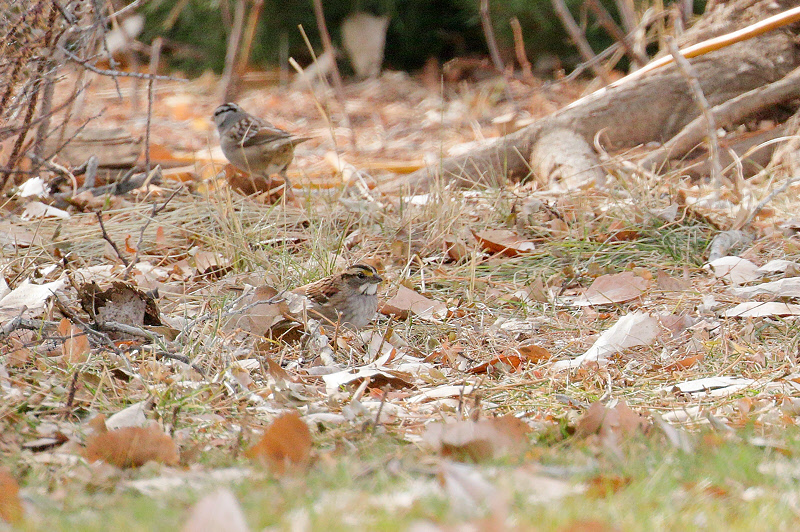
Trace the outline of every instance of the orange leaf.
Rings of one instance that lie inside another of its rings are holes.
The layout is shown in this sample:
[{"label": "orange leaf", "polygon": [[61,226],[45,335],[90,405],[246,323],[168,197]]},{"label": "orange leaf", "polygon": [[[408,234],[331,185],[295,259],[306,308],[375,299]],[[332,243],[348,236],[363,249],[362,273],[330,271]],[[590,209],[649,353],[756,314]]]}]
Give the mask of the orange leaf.
[{"label": "orange leaf", "polygon": [[489,367],[494,367],[501,364],[504,364],[511,367],[515,370],[519,368],[523,359],[519,356],[514,354],[510,355],[500,355],[486,362],[480,364],[468,370],[468,372],[474,374],[485,373],[489,371]]},{"label": "orange leaf", "polygon": [[163,226],[158,226],[156,233],[155,241],[156,245],[160,248],[164,248],[166,243],[165,235]]},{"label": "orange leaf", "polygon": [[696,355],[686,357],[662,368],[664,372],[665,371],[678,371],[690,368],[700,361],[704,359],[704,354],[701,353]]},{"label": "orange leaf", "polygon": [[17,524],[22,520],[23,514],[23,509],[19,494],[19,486],[17,482],[7,469],[3,468],[0,471],[0,517],[8,523]]},{"label": "orange leaf", "polygon": [[531,341],[525,341],[518,346],[518,350],[521,356],[531,362],[536,363],[549,360],[553,355],[546,349],[537,345],[528,342]]},{"label": "orange leaf", "polygon": [[58,332],[64,339],[62,346],[62,353],[66,362],[71,364],[75,364],[85,362],[88,358],[90,347],[88,337],[83,330],[73,325],[67,318],[63,318],[59,323]]},{"label": "orange leaf", "polygon": [[179,459],[178,448],[172,438],[155,425],[147,427],[126,427],[93,435],[88,438],[84,456],[91,462],[102,460],[109,464],[122,468],[139,467],[150,461],[154,461],[171,465],[177,464]]},{"label": "orange leaf", "polygon": [[499,253],[511,257],[530,252],[535,249],[533,242],[524,239],[512,231],[503,229],[501,230],[486,230],[478,232],[473,232],[474,236],[484,249],[492,253]]},{"label": "orange leaf", "polygon": [[270,425],[258,443],[246,451],[245,455],[252,460],[259,462],[268,467],[278,476],[293,471],[305,471],[310,464],[312,440],[310,431],[297,412],[290,412],[280,416]]},{"label": "orange leaf", "polygon": [[136,253],[136,249],[133,245],[132,236],[133,235],[127,234],[124,241],[125,243],[125,248],[128,253]]}]

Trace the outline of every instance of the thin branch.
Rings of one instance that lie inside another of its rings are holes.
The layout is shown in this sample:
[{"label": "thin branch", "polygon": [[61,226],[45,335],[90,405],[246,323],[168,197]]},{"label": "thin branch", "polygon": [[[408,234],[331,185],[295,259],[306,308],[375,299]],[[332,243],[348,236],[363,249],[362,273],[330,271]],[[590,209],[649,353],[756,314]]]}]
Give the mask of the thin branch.
[{"label": "thin branch", "polygon": [[501,73],[505,71],[505,67],[499,53],[493,29],[489,8],[489,0],[480,0],[480,8],[481,24],[487,43],[492,61],[497,71]]},{"label": "thin branch", "polygon": [[102,215],[101,211],[96,211],[96,215],[100,226],[102,231],[102,235],[103,239],[107,241],[120,259],[126,267],[130,264],[125,257],[121,253],[118,248],[116,244],[110,237],[107,232],[103,222]]},{"label": "thin branch", "polygon": [[63,53],[68,59],[81,65],[85,68],[95,73],[102,75],[115,77],[127,77],[143,79],[149,79],[171,81],[178,81],[185,82],[188,80],[185,79],[168,76],[145,74],[133,72],[125,72],[112,70],[100,69],[89,63],[89,60],[84,60],[68,51],[64,47],[59,47],[58,50]]},{"label": "thin branch", "polygon": [[251,52],[256,30],[257,23],[264,5],[264,0],[253,0],[253,5],[248,14],[248,23],[245,29],[241,48],[239,52],[238,60],[234,71],[238,74],[245,71],[250,58]]},{"label": "thin branch", "polygon": [[563,0],[551,0],[553,6],[558,16],[571,38],[585,62],[590,63],[593,73],[607,85],[613,82],[605,69],[594,61],[596,56],[577,23],[569,11]]},{"label": "thin branch", "polygon": [[182,187],[179,187],[170,195],[164,203],[160,205],[154,202],[151,215],[146,222],[141,228],[139,238],[134,256],[130,263],[126,264],[126,268],[123,274],[123,279],[127,279],[129,276],[132,269],[138,262],[140,249],[143,243],[145,230],[160,212],[164,210],[171,200],[176,196],[178,192],[182,190]]},{"label": "thin branch", "polygon": [[627,34],[618,26],[604,6],[597,0],[586,0],[586,4],[589,9],[594,12],[599,24],[618,42],[624,47],[632,62],[635,69],[640,68],[648,62],[648,57],[643,53],[637,53],[633,46],[631,36]]},{"label": "thin branch", "polygon": [[148,100],[146,124],[145,145],[145,157],[146,159],[145,170],[148,174],[151,170],[150,166],[151,162],[150,157],[150,137],[151,131],[152,111],[154,100],[154,80],[153,76],[157,74],[162,44],[162,39],[158,37],[153,40],[151,51],[149,70],[151,77],[148,81]]},{"label": "thin branch", "polygon": [[333,46],[327,27],[321,0],[313,0],[314,11],[318,28],[323,44],[324,51],[329,54],[332,60],[331,68],[333,80],[334,90],[337,99],[341,107],[346,126],[350,131],[350,140],[351,146],[355,151],[356,147],[355,134],[351,126],[351,122],[346,108],[346,98],[344,92],[343,84],[336,59],[336,52]]},{"label": "thin branch", "polygon": [[532,68],[526,54],[523,36],[521,26],[518,19],[514,17],[509,22],[512,29],[515,47],[515,52],[517,60],[522,70],[522,78],[528,85],[535,84],[535,79],[532,73]]},{"label": "thin branch", "polygon": [[[726,126],[734,124],[760,110],[796,98],[800,97],[800,66],[779,80],[765,86],[761,86],[738,96],[714,107],[712,111],[718,126]],[[700,141],[706,128],[703,117],[699,116],[689,123],[677,134],[658,149],[652,152],[640,162],[640,165],[648,169],[661,166],[669,160],[682,157]]]},{"label": "thin branch", "polygon": [[504,85],[504,92],[507,99],[514,107],[516,103],[510,90],[505,66],[500,56],[493,29],[489,7],[489,0],[480,0],[480,11],[482,27],[492,61],[496,70],[503,76],[506,81]]},{"label": "thin branch", "polygon": [[[116,73],[116,62],[108,47],[107,38],[106,21],[100,15],[101,11],[101,7],[98,0],[92,0],[94,6],[93,15],[95,18],[95,23],[93,28],[100,28],[101,30],[100,40],[103,50],[107,56],[112,71]],[[112,75],[119,100],[122,100],[122,94],[117,75]]]},{"label": "thin branch", "polygon": [[745,227],[752,222],[752,221],[774,198],[783,193],[792,185],[800,180],[800,176],[795,176],[788,179],[779,187],[774,190],[760,202],[756,206],[741,225],[741,227]]},{"label": "thin branch", "polygon": [[681,53],[675,41],[672,37],[667,37],[666,41],[670,51],[679,69],[686,79],[694,96],[694,98],[701,111],[707,126],[711,164],[711,175],[717,186],[722,186],[724,178],[722,172],[722,168],[720,160],[720,150],[718,141],[716,120],[712,111],[710,105],[703,92],[696,73],[690,63]]},{"label": "thin branch", "polygon": [[235,87],[232,88],[235,63],[243,29],[246,8],[245,4],[245,0],[237,0],[235,7],[233,27],[228,40],[224,68],[219,87],[219,98],[223,100],[231,100],[235,98],[236,92]]},{"label": "thin branch", "polygon": [[[700,56],[755,37],[778,28],[800,21],[800,7],[795,7],[736,31],[706,40],[688,47],[681,51],[682,57],[691,58]],[[649,63],[644,67],[613,83],[613,87],[632,81],[651,71],[673,62],[673,58],[670,54]]]}]

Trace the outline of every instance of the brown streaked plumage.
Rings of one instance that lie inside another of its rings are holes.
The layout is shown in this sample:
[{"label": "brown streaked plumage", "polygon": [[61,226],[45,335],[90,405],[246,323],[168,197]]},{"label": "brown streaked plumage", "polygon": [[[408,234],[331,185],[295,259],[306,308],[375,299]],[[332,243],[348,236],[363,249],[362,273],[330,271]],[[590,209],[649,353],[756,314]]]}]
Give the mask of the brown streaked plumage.
[{"label": "brown streaked plumage", "polygon": [[294,146],[309,139],[309,137],[297,137],[271,124],[245,112],[241,107],[234,103],[226,103],[216,108],[213,118],[220,135],[220,145],[225,156],[232,165],[243,171],[266,178],[273,174],[280,174],[285,181],[287,194],[293,194],[291,184],[286,174],[286,170],[294,157]]},{"label": "brown streaked plumage", "polygon": [[377,287],[383,280],[374,267],[363,264],[355,264],[343,272],[294,289],[293,292],[307,297],[312,303],[309,313],[310,317],[321,318],[328,321],[355,328],[365,327],[373,318],[377,310]]}]

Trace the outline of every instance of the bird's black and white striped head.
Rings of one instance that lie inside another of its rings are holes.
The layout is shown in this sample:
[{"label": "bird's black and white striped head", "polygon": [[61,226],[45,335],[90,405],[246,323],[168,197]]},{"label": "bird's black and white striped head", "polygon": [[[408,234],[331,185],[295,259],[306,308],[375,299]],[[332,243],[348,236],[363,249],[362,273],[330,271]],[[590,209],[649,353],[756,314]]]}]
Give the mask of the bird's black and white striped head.
[{"label": "bird's black and white striped head", "polygon": [[240,106],[235,103],[230,102],[221,105],[216,108],[213,115],[213,120],[220,131],[224,130],[231,124],[240,119],[246,113]]},{"label": "bird's black and white striped head", "polygon": [[346,271],[341,274],[344,281],[363,295],[375,295],[377,291],[377,287],[383,280],[375,268],[369,265],[361,264],[356,264],[349,267]]}]

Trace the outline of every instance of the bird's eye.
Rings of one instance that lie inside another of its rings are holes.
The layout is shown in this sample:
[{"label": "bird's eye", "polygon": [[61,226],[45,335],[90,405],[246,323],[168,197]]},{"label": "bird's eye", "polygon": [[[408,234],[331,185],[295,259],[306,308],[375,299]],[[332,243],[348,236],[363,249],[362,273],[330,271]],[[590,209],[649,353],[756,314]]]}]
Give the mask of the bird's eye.
[{"label": "bird's eye", "polygon": [[357,274],[360,279],[364,279],[366,278],[366,274],[365,276],[364,272],[360,272]]}]

